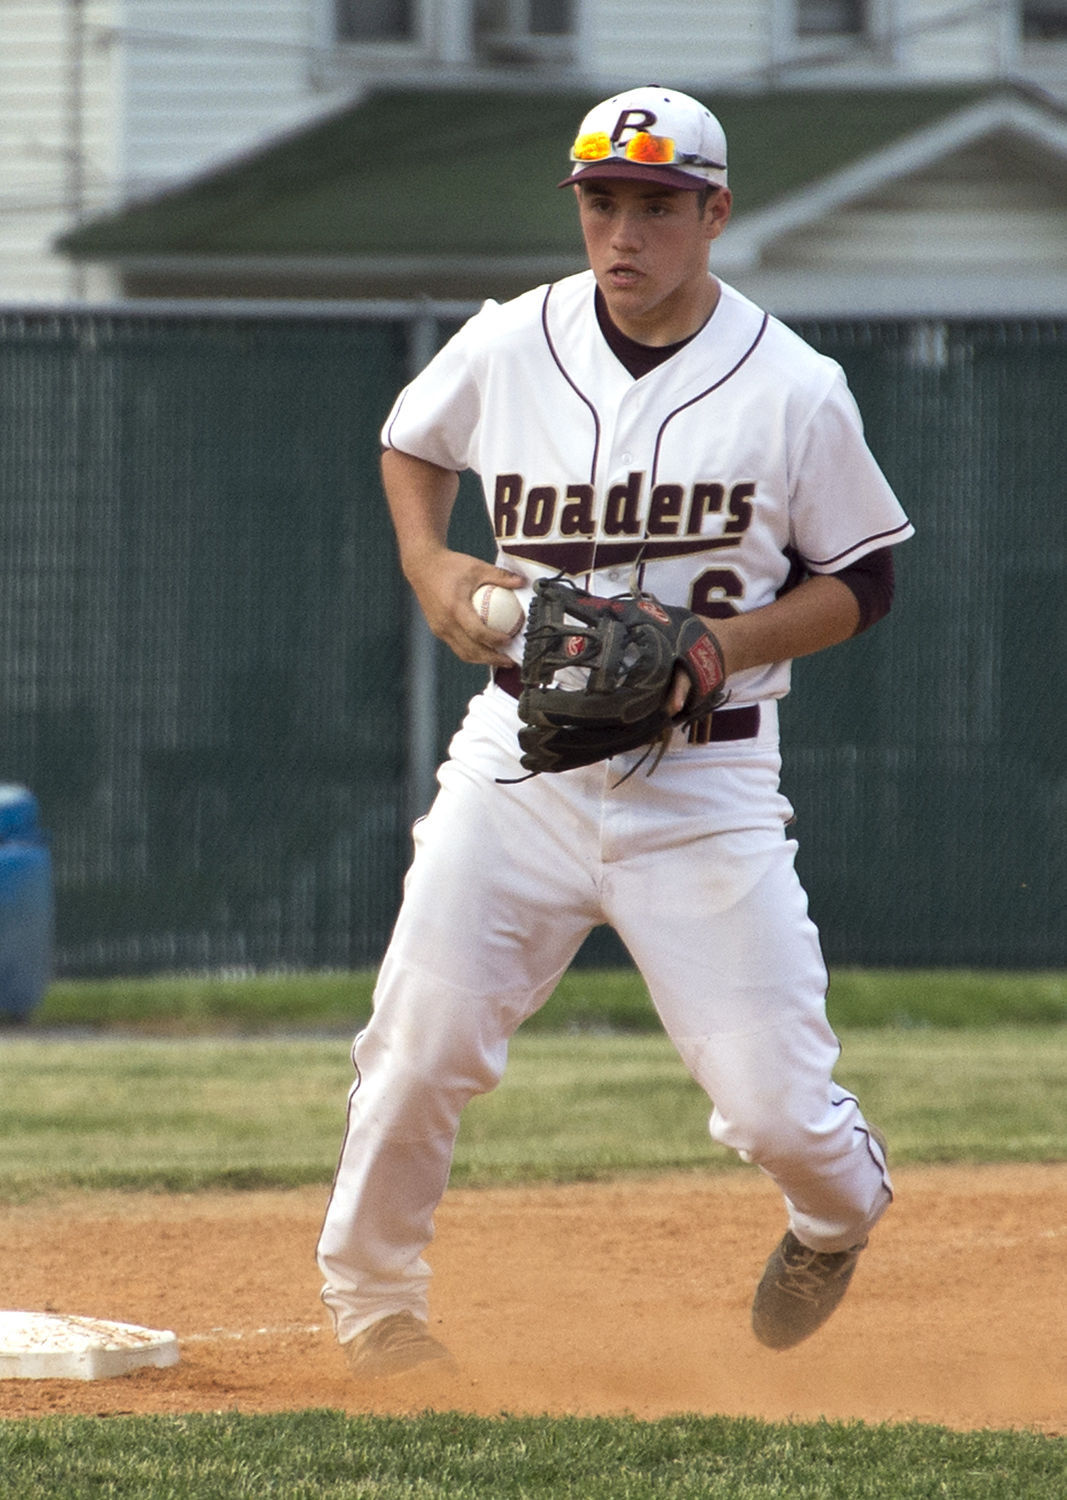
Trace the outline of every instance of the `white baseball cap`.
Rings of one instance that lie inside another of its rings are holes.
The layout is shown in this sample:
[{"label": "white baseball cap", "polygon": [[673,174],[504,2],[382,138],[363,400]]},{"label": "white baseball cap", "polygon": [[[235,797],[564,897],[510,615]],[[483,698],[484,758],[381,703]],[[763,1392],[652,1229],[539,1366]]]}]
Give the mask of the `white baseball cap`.
[{"label": "white baseball cap", "polygon": [[657,182],[675,188],[695,190],[710,185],[727,185],[726,138],[720,122],[702,103],[683,93],[655,86],[642,86],[618,94],[596,105],[584,118],[570,153],[572,171],[558,186],[607,177]]}]

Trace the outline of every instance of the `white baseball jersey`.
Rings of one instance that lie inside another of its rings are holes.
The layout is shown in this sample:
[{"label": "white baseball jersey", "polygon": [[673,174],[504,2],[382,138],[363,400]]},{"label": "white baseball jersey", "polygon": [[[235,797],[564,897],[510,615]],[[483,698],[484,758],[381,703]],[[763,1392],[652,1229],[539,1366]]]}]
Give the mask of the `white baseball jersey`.
[{"label": "white baseball jersey", "polygon": [[[504,303],[487,302],[400,394],[381,433],[386,444],[451,470],[473,469],[481,478],[501,565],[533,579],[563,571],[599,594],[621,593],[637,582],[664,600],[715,617],[772,602],[789,575],[791,553],[812,573],[834,573],[875,549],[904,540],[913,530],[864,440],[860,415],[839,367],[725,283],[714,313],[700,332],[672,357],[635,381],[610,349],[597,323],[591,270]],[[734,704],[785,695],[789,686],[789,662],[738,673],[729,681]],[[521,637],[509,649],[521,659]]]}]

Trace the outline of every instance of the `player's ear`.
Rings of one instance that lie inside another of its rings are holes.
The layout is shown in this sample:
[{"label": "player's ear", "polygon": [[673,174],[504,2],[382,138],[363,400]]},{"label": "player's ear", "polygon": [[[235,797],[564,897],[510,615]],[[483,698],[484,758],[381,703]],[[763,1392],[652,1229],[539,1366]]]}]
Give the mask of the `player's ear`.
[{"label": "player's ear", "polygon": [[730,216],[732,205],[732,194],[727,187],[720,187],[711,193],[705,205],[703,214],[705,231],[709,242],[717,238],[726,226]]}]

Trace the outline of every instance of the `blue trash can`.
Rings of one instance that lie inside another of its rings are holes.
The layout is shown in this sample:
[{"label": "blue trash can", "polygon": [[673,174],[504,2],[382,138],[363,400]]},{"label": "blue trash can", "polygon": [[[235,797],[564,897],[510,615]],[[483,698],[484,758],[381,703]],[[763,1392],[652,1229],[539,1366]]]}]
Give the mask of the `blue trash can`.
[{"label": "blue trash can", "polygon": [[23,786],[0,783],[0,1022],[25,1022],[39,1003],[52,979],[54,934],[54,900],[51,856],[47,838],[40,826],[38,804],[32,793]]}]

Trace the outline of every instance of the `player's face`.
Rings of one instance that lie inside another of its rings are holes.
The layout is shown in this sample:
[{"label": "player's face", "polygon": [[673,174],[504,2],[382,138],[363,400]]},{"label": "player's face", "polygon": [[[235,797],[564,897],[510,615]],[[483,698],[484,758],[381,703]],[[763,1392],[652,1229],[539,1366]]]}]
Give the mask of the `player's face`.
[{"label": "player's face", "polygon": [[730,210],[730,194],[725,188],[713,193],[702,210],[700,192],[661,188],[652,183],[626,180],[604,179],[576,187],[580,220],[589,262],[616,325],[640,342],[661,345],[686,337],[700,327],[714,306],[718,290],[708,271],[708,247],[725,226]]}]

